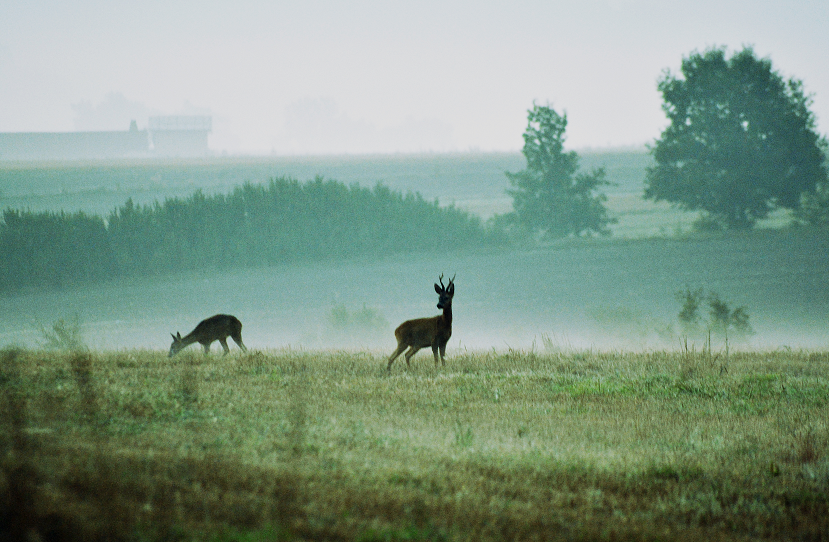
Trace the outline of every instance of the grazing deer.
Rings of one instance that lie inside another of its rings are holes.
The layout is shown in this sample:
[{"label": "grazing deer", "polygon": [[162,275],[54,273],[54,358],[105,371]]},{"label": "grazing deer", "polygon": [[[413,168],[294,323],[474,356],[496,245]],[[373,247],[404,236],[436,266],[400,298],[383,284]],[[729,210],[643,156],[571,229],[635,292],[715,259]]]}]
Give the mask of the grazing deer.
[{"label": "grazing deer", "polygon": [[442,363],[445,367],[445,349],[452,332],[452,301],[454,293],[454,275],[445,287],[442,282],[443,274],[439,276],[440,287],[436,282],[434,286],[439,298],[437,308],[443,310],[443,314],[434,317],[414,319],[403,322],[395,331],[398,346],[389,358],[387,370],[389,373],[395,360],[408,346],[409,350],[405,353],[405,358],[408,368],[412,356],[422,348],[430,346],[434,356],[435,366],[438,367],[438,351]]},{"label": "grazing deer", "polygon": [[225,356],[229,351],[226,337],[230,336],[243,351],[248,351],[243,343],[241,334],[242,324],[236,317],[230,315],[218,314],[204,320],[197,325],[193,331],[184,337],[179,333],[172,335],[173,340],[168,357],[171,357],[191,344],[198,342],[202,345],[205,355],[209,354],[210,346],[214,341],[218,340],[224,350]]}]

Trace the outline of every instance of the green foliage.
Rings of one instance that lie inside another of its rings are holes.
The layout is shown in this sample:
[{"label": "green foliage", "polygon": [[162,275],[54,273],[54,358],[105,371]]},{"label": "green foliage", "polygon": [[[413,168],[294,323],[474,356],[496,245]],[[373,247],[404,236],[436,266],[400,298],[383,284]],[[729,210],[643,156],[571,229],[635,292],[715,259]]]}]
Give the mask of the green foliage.
[{"label": "green foliage", "polygon": [[365,330],[370,331],[377,330],[384,331],[388,329],[390,324],[377,309],[370,308],[364,304],[362,308],[350,313],[344,304],[340,304],[332,308],[329,318],[329,322],[332,328],[340,330]]},{"label": "green foliage", "polygon": [[0,291],[14,290],[26,286],[49,287],[63,287],[78,282],[103,280],[112,275],[117,269],[114,255],[103,219],[80,212],[73,214],[44,212],[40,213],[7,209],[0,224]]},{"label": "green foliage", "polygon": [[50,330],[41,326],[40,331],[43,338],[42,347],[46,349],[77,352],[85,349],[81,328],[80,317],[78,314],[74,314],[68,321],[62,318],[60,318],[53,323]]},{"label": "green foliage", "polygon": [[670,123],[651,150],[657,164],[647,172],[645,198],[672,202],[687,210],[701,210],[725,227],[733,229],[748,229],[776,208],[798,209],[803,193],[810,194],[827,179],[820,139],[815,130],[815,116],[809,109],[812,100],[804,92],[802,82],[795,79],[786,80],[772,68],[770,59],[756,59],[753,49],[746,48],[727,59],[725,48],[712,48],[703,53],[695,52],[681,62],[682,79],[667,71],[657,85],[663,97],[663,109]]},{"label": "green foliage", "polygon": [[494,237],[485,231],[479,219],[452,206],[440,207],[437,201],[429,202],[418,194],[395,192],[380,184],[371,189],[318,178],[305,184],[288,178],[273,179],[266,185],[245,184],[231,193],[208,196],[200,191],[185,199],[174,198],[139,207],[130,199],[104,219],[83,214],[37,213],[6,210],[0,228],[0,291],[15,290],[26,286],[59,287],[76,282],[87,282],[128,275],[143,276],[183,270],[262,266],[295,262],[385,256],[416,251],[449,251],[491,244]]},{"label": "green foliage", "polygon": [[692,229],[697,232],[706,233],[723,232],[723,225],[721,221],[704,212],[692,223]]},{"label": "green foliage", "polygon": [[795,210],[794,217],[799,223],[819,227],[825,227],[829,226],[829,181],[818,185],[814,193],[807,192],[802,195],[799,209]]},{"label": "green foliage", "polygon": [[692,291],[688,288],[683,292],[677,292],[676,297],[683,305],[678,317],[682,325],[686,327],[698,325],[701,319],[698,312],[703,296],[703,289]]},{"label": "green foliage", "polygon": [[[727,335],[731,332],[739,336],[747,336],[754,333],[749,322],[749,315],[746,307],[739,307],[732,310],[727,302],[723,301],[716,292],[705,293],[704,289],[692,290],[686,287],[684,291],[676,292],[676,299],[683,304],[678,316],[683,332],[687,335],[696,335],[706,329],[722,335]],[[704,322],[700,312],[700,308],[704,301],[709,307],[708,320]]]},{"label": "green foliage", "polygon": [[509,220],[530,231],[538,231],[548,237],[555,238],[594,233],[602,235],[609,235],[608,224],[612,223],[603,204],[607,196],[595,193],[598,188],[608,184],[603,168],[594,169],[591,173],[577,173],[579,158],[575,151],[563,152],[567,121],[566,115],[560,115],[550,106],[535,105],[528,112],[528,125],[524,134],[524,146],[522,151],[527,161],[526,169],[516,173],[506,173],[512,188],[506,191],[513,197],[514,214],[498,219],[502,221]]}]

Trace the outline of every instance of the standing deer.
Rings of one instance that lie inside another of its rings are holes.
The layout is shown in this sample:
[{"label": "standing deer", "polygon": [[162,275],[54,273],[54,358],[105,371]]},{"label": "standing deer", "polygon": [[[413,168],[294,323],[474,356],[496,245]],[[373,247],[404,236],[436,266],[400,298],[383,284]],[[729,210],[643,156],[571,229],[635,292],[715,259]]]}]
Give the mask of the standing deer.
[{"label": "standing deer", "polygon": [[439,298],[437,308],[443,310],[443,314],[433,317],[414,319],[403,322],[395,331],[398,346],[389,358],[387,370],[389,373],[395,360],[408,346],[409,350],[405,353],[406,367],[410,367],[410,359],[416,352],[422,348],[430,346],[434,356],[435,366],[438,367],[438,351],[443,365],[445,367],[445,349],[452,332],[452,301],[454,293],[454,275],[445,287],[442,282],[443,274],[439,276],[440,287],[436,282],[434,286]]},{"label": "standing deer", "polygon": [[229,351],[226,337],[230,336],[243,351],[248,351],[243,343],[241,334],[242,324],[236,317],[229,315],[217,314],[200,322],[193,331],[184,337],[178,332],[173,338],[168,357],[173,356],[191,344],[198,342],[202,345],[205,355],[209,354],[210,346],[214,341],[218,340],[224,350],[225,356]]}]

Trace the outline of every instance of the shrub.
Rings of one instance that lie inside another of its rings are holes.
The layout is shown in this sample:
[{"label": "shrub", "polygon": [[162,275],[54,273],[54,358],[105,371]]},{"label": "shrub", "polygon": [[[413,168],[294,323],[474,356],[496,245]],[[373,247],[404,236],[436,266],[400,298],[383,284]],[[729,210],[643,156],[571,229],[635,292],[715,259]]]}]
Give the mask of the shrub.
[{"label": "shrub", "polygon": [[85,349],[84,341],[82,336],[80,318],[76,313],[68,321],[62,318],[60,318],[52,324],[51,330],[41,326],[40,330],[43,337],[42,347],[46,349],[76,352]]},{"label": "shrub", "polygon": [[[727,302],[721,299],[718,293],[714,292],[705,293],[704,289],[691,290],[688,286],[684,291],[680,291],[675,294],[677,300],[683,304],[678,316],[682,330],[687,335],[696,335],[705,330],[727,336],[730,332],[740,336],[747,336],[753,334],[753,330],[749,322],[749,316],[747,308],[743,306],[732,310]],[[709,316],[707,321],[703,321],[700,311],[700,307],[704,302],[708,304],[709,310]]]},{"label": "shrub", "polygon": [[0,229],[0,291],[11,291],[26,287],[60,287],[77,282],[90,282],[130,275],[144,276],[183,270],[234,268],[360,257],[378,257],[417,251],[432,251],[438,243],[445,250],[473,248],[496,242],[496,234],[485,229],[478,218],[452,206],[442,208],[437,201],[427,202],[420,194],[396,192],[380,184],[371,189],[317,178],[304,184],[289,178],[272,179],[266,184],[244,184],[229,194],[207,195],[198,190],[188,198],[173,198],[140,207],[130,199],[106,218],[77,214],[5,211]]}]

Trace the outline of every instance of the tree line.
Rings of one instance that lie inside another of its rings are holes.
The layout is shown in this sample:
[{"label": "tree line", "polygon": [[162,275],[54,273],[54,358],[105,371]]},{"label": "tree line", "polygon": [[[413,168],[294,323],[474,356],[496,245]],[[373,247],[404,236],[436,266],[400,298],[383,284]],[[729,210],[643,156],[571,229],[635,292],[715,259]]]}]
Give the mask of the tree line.
[{"label": "tree line", "polygon": [[262,184],[245,183],[228,194],[206,195],[199,190],[187,198],[171,198],[145,206],[136,205],[131,199],[105,217],[83,213],[34,212],[9,209],[4,211],[0,231],[0,291],[12,291],[27,287],[62,287],[74,284],[130,276],[143,276],[198,269],[220,269],[351,258],[363,256],[378,257],[416,251],[455,250],[495,243],[496,235],[484,227],[479,218],[453,206],[442,207],[416,193],[404,194],[379,184],[372,189],[318,178],[305,183],[284,176]]},{"label": "tree line", "polygon": [[[825,162],[829,144],[816,130],[816,117],[810,109],[812,101],[800,80],[784,77],[773,69],[770,59],[758,59],[749,46],[729,57],[721,46],[683,58],[680,75],[666,71],[657,84],[669,124],[650,149],[656,164],[646,172],[644,198],[667,202],[684,210],[700,212],[697,229],[748,230],[776,209],[787,209],[800,224],[823,226],[829,225],[829,179]],[[563,151],[568,116],[536,103],[529,112],[523,150],[528,168],[516,173],[508,173],[515,211],[497,218],[505,226],[549,238],[610,233],[608,227],[613,221],[603,205],[606,197],[598,190],[607,183],[603,169],[579,173],[577,153]]]},{"label": "tree line", "polygon": [[[228,195],[205,196],[201,191],[186,199],[174,198],[148,206],[137,206],[130,199],[106,218],[92,215],[6,210],[0,228],[0,292],[31,286],[63,286],[68,283],[123,276],[156,274],[179,270],[240,267],[365,256],[380,256],[412,251],[479,246],[507,236],[550,238],[609,235],[614,218],[608,215],[600,189],[609,184],[603,168],[581,173],[578,154],[564,149],[567,115],[534,103],[523,137],[527,169],[507,174],[514,211],[494,217],[486,228],[479,219],[453,207],[444,208],[415,194],[401,194],[380,184],[371,190],[319,178],[305,184],[289,178],[272,179],[268,185],[245,184]],[[775,209],[788,209],[798,223],[819,226],[829,225],[829,179],[826,168],[827,140],[816,132],[816,120],[801,81],[783,78],[766,59],[758,59],[748,46],[728,59],[725,48],[715,48],[683,58],[680,75],[666,71],[658,84],[669,125],[650,149],[656,164],[646,172],[644,198],[667,201],[680,208],[700,212],[699,229],[749,229]]]}]

